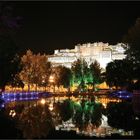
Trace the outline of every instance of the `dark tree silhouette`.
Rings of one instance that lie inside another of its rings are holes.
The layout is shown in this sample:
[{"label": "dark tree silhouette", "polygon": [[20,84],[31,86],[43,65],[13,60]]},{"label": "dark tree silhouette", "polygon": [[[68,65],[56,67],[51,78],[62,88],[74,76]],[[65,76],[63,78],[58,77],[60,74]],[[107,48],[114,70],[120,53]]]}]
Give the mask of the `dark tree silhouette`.
[{"label": "dark tree silhouette", "polygon": [[71,117],[72,119],[74,109],[73,106],[73,101],[72,101],[68,99],[66,99],[66,101],[65,99],[63,103],[57,102],[59,103],[55,103],[54,108],[55,114],[59,114],[59,116],[60,116],[62,121],[66,121],[70,119]]},{"label": "dark tree silhouette", "polygon": [[19,62],[20,64],[20,59],[18,55],[19,48],[17,46],[14,40],[15,38],[15,34],[18,32],[16,32],[19,26],[19,22],[17,22],[21,19],[18,17],[13,16],[13,9],[10,5],[3,2],[0,6],[0,89],[3,91],[5,88],[5,86],[7,83],[12,81],[16,73],[17,73],[20,71]]},{"label": "dark tree silhouette", "polygon": [[58,66],[53,68],[52,69],[52,74],[54,77],[54,84],[58,86],[59,88],[61,84],[62,85],[64,86],[64,87],[69,89],[70,87],[70,82],[72,74],[71,75],[71,70],[70,69],[63,66]]},{"label": "dark tree silhouette", "polygon": [[13,80],[16,74],[21,71],[20,59],[18,55],[18,48],[11,38],[7,36],[0,36],[0,61],[1,59],[0,64],[0,87],[2,91],[4,90],[6,85]]},{"label": "dark tree silhouette", "polygon": [[134,119],[135,119],[133,110],[132,105],[132,103],[128,102],[124,102],[116,103],[110,102],[107,106],[107,110],[108,124],[113,127],[115,128],[129,130],[133,130],[134,127],[133,122],[134,124]]},{"label": "dark tree silhouette", "polygon": [[90,70],[92,77],[92,83],[93,87],[96,85],[94,84],[98,84],[102,82],[101,71],[103,70],[100,68],[100,64],[96,61],[93,62],[95,63],[91,63],[90,66]]},{"label": "dark tree silhouette", "polygon": [[[20,130],[18,130],[18,128],[16,126],[16,120],[14,118],[10,118],[10,116],[8,116],[6,112],[8,111],[4,108],[1,108],[1,105],[0,107],[0,133],[1,131],[0,136],[0,138],[3,139],[13,139],[22,138],[22,134]],[[0,102],[2,102],[1,100],[0,98]]]},{"label": "dark tree silhouette", "polygon": [[132,66],[130,61],[124,60],[115,60],[112,62],[108,63],[107,67],[106,68],[106,81],[108,85],[112,87],[113,86],[117,87],[115,88],[122,87],[120,88],[127,87],[131,84],[130,83],[134,82],[133,81],[133,66]]},{"label": "dark tree silhouette", "polygon": [[129,29],[127,34],[124,36],[123,41],[123,42],[128,44],[128,47],[126,51],[127,57],[127,59],[131,61],[133,63],[134,77],[135,79],[140,80],[140,74],[139,76],[140,66],[140,54],[139,56],[140,52],[140,19],[139,17],[136,21],[135,25]]},{"label": "dark tree silhouette", "polygon": [[13,80],[9,82],[9,86],[10,85],[13,87],[23,88],[22,89],[24,88],[24,83],[23,82],[17,74],[16,74]]}]

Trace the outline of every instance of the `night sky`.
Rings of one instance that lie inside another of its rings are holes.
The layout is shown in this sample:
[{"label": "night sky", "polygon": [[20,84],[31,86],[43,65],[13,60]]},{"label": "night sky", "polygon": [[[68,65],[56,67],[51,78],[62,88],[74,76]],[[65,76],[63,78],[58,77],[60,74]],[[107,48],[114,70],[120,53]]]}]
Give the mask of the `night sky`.
[{"label": "night sky", "polygon": [[22,2],[11,2],[10,4],[13,8],[14,15],[22,17],[22,27],[20,28],[16,37],[16,42],[17,40],[19,46],[23,49],[29,49],[29,48],[35,52],[44,52],[48,54],[53,53],[53,49],[73,48],[76,44],[80,43],[80,44],[84,43],[91,42],[91,43],[101,41],[106,43],[107,42],[111,44],[115,44],[122,41],[123,34],[126,34],[129,28],[134,25],[137,18],[140,17],[140,2],[96,2],[92,1],[86,2],[73,2],[75,1],[67,2],[36,2],[29,2],[26,1]]}]

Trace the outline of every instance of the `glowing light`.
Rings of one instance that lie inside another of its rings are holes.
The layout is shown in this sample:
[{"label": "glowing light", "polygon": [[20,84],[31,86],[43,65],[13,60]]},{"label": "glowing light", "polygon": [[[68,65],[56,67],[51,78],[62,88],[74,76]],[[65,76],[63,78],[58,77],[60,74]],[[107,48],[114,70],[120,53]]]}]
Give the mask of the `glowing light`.
[{"label": "glowing light", "polygon": [[138,116],[137,118],[136,116],[135,120],[139,120]]},{"label": "glowing light", "polygon": [[46,103],[45,99],[41,99],[40,103],[43,105]]},{"label": "glowing light", "polygon": [[101,104],[106,108],[107,105],[104,103]]},{"label": "glowing light", "polygon": [[15,110],[10,110],[10,111],[9,115],[13,117],[17,114],[16,113]]},{"label": "glowing light", "polygon": [[53,109],[53,104],[50,104],[49,106],[49,110],[52,111]]},{"label": "glowing light", "polygon": [[49,82],[52,83],[54,82],[54,76],[51,75],[49,78]]}]

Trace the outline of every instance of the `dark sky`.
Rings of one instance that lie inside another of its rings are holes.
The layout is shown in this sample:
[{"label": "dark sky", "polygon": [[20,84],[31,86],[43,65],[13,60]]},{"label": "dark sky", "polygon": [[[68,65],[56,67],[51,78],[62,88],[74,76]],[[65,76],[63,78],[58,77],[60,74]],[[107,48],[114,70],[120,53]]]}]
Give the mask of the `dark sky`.
[{"label": "dark sky", "polygon": [[127,33],[128,29],[133,26],[137,18],[140,17],[140,2],[96,2],[92,1],[86,2],[73,2],[75,1],[67,2],[36,2],[29,2],[26,1],[22,2],[11,2],[14,7],[14,14],[23,17],[22,27],[18,33],[17,40],[21,48],[30,48],[34,51],[38,52],[52,53],[54,49],[73,48],[76,44],[81,43],[79,44],[90,42],[92,43],[97,41],[107,42],[111,44],[116,44],[117,42],[121,42],[123,35]]}]

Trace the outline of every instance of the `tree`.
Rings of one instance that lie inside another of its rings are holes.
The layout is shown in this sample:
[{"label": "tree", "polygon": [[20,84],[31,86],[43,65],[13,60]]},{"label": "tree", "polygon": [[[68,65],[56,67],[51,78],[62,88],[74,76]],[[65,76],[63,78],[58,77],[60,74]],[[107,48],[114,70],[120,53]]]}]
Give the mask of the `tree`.
[{"label": "tree", "polygon": [[3,4],[5,3],[1,3],[0,8],[0,87],[3,92],[5,88],[6,84],[12,81],[16,73],[17,74],[20,70],[20,58],[18,54],[19,54],[19,49],[16,44],[14,40],[14,36],[18,28],[19,26],[20,28],[19,22],[20,18],[18,17],[14,17],[13,14],[13,9],[11,6],[5,5]]},{"label": "tree", "polygon": [[21,57],[21,62],[23,66],[23,68],[20,74],[20,77],[23,82],[27,84],[28,84],[28,90],[30,90],[30,86],[32,79],[33,71],[34,71],[32,67],[32,64],[33,54],[29,49],[26,53],[26,55],[23,55],[22,59]]},{"label": "tree", "polygon": [[50,62],[48,62],[48,59],[46,55],[42,55],[39,64],[40,62],[40,69],[39,74],[40,72],[39,76],[40,74],[39,79],[39,83],[38,81],[39,86],[41,86],[45,87],[45,91],[46,91],[46,87],[49,83],[49,78],[51,74],[52,68],[52,66]]},{"label": "tree", "polygon": [[28,84],[28,90],[30,90],[30,85],[36,84],[34,85],[36,85],[35,89],[36,87],[36,91],[38,86],[44,86],[46,87],[48,83],[49,76],[51,72],[51,66],[50,62],[47,61],[47,59],[46,55],[42,55],[39,53],[36,55],[31,52],[33,51],[28,50],[25,55],[23,55],[22,59],[21,57],[21,62],[23,66],[23,68],[20,74],[20,77],[24,83]]},{"label": "tree", "polygon": [[46,138],[49,133],[53,128],[54,130],[54,126],[53,122],[52,117],[49,110],[47,105],[44,106],[40,105],[36,105],[38,106],[33,106],[25,108],[24,109],[20,115],[19,118],[18,122],[18,126],[17,126],[23,133],[23,137],[26,138],[30,139],[37,138]]},{"label": "tree", "polygon": [[54,78],[54,84],[56,84],[59,88],[61,84],[62,85],[66,88],[69,88],[70,86],[71,74],[71,70],[70,69],[63,66],[56,66],[58,67],[54,67],[52,70],[52,74]]},{"label": "tree", "polygon": [[136,21],[135,25],[128,30],[128,32],[125,36],[124,35],[123,42],[128,44],[128,47],[126,51],[127,57],[126,59],[130,60],[132,62],[133,66],[134,76],[133,74],[134,79],[139,80],[140,80],[140,74],[139,76],[140,66],[140,54],[139,56],[140,52],[140,19],[139,17]]},{"label": "tree", "polygon": [[11,86],[16,88],[16,87],[24,89],[22,88],[24,88],[24,84],[22,80],[20,79],[19,74],[16,74],[14,78],[10,83],[9,81],[9,85],[11,85]]},{"label": "tree", "polygon": [[128,102],[124,102],[116,103],[110,102],[107,106],[107,110],[106,108],[108,120],[108,124],[112,127],[120,129],[120,128],[122,129],[129,130],[133,130],[134,126],[134,124],[133,126],[135,118],[134,115],[132,103]]},{"label": "tree", "polygon": [[123,87],[127,88],[133,81],[133,76],[132,78],[133,73],[132,68],[133,70],[133,67],[130,62],[131,61],[123,60],[115,60],[112,62],[108,63],[107,67],[106,68],[106,81],[108,85],[112,87],[115,86],[117,89],[118,87],[125,88]]},{"label": "tree", "polygon": [[101,70],[100,65],[95,59],[94,63],[91,63],[90,65],[90,69],[92,80],[92,84],[94,88],[95,84],[97,84],[101,83],[102,79],[101,77],[101,73],[102,69]]},{"label": "tree", "polygon": [[67,120],[72,119],[73,124],[74,124],[81,130],[86,130],[89,124],[93,126],[93,128],[98,127],[101,125],[102,111],[102,105],[100,103],[96,103],[94,97],[89,97],[89,100],[84,100],[84,99],[79,102],[73,101],[69,99],[64,100],[64,102],[59,102],[54,104],[54,108],[53,112],[54,116],[53,116],[55,123],[59,124],[63,122],[61,121],[69,121]]},{"label": "tree", "polygon": [[66,121],[70,119],[71,117],[72,119],[74,108],[73,109],[73,104],[74,104],[72,100],[66,99],[67,100],[63,100],[65,101],[61,103],[62,102],[58,102],[54,104],[54,111],[56,115],[58,114],[60,114],[56,117],[55,115],[55,118],[56,120],[60,118],[58,116],[60,116],[62,121]]},{"label": "tree", "polygon": [[84,100],[84,99],[80,101],[82,102],[78,103],[75,102],[74,107],[74,112],[75,112],[73,116],[73,122],[80,130],[84,130],[87,129],[88,125],[92,125],[93,128],[96,128],[100,126],[101,125],[102,111],[102,105],[98,103],[95,102],[94,97],[89,97],[89,100]]},{"label": "tree", "polygon": [[103,69],[101,69],[99,64],[95,59],[94,63],[92,63],[88,66],[87,62],[83,59],[79,60],[81,59],[79,59],[72,64],[72,69],[71,67],[72,71],[73,79],[73,85],[74,83],[78,84],[80,89],[84,91],[85,89],[86,91],[87,85],[92,85],[94,88],[95,84],[99,84],[101,81],[101,70]]},{"label": "tree", "polygon": [[74,85],[75,83],[78,84],[79,88],[80,91],[84,91],[86,87],[86,85],[84,84],[88,83],[88,79],[87,81],[89,74],[89,70],[87,62],[83,59],[78,59],[77,61],[73,62],[71,70],[72,70],[72,79],[73,77],[72,82]]},{"label": "tree", "polygon": [[72,74],[71,75],[71,70],[70,69],[63,66],[62,69],[62,71],[60,75],[61,75],[61,84],[66,88],[70,88],[70,82]]},{"label": "tree", "polygon": [[20,61],[20,57],[18,55],[18,48],[11,38],[8,36],[0,36],[0,61],[1,59],[0,64],[0,87],[3,92],[5,90],[5,86],[14,79],[15,75],[20,72],[21,68]]}]

